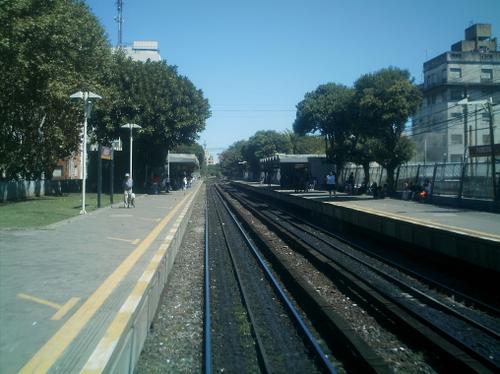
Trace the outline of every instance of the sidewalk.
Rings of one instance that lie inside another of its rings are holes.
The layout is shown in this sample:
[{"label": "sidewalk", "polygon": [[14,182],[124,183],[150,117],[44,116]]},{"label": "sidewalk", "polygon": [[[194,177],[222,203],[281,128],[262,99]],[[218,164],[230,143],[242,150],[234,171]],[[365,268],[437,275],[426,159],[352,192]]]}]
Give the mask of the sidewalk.
[{"label": "sidewalk", "polygon": [[0,373],[24,372],[77,372],[82,368],[116,314],[162,243],[166,234],[179,226],[175,219],[187,204],[192,204],[192,198],[198,189],[198,185],[186,192],[178,191],[164,195],[145,195],[137,197],[136,208],[126,209],[122,203],[95,211],[87,215],[75,217],[40,229],[0,231]]}]

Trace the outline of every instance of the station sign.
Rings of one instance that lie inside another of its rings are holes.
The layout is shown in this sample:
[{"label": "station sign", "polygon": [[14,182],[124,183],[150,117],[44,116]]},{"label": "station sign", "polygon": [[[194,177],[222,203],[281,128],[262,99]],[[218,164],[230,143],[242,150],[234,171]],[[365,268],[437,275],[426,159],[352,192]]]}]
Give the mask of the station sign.
[{"label": "station sign", "polygon": [[112,160],[113,158],[113,147],[103,146],[101,148],[101,159],[104,160]]},{"label": "station sign", "polygon": [[[491,146],[489,145],[481,145],[479,146],[470,146],[469,149],[469,153],[470,157],[486,157],[491,156]],[[494,152],[496,156],[500,156],[500,144],[494,144]]]}]

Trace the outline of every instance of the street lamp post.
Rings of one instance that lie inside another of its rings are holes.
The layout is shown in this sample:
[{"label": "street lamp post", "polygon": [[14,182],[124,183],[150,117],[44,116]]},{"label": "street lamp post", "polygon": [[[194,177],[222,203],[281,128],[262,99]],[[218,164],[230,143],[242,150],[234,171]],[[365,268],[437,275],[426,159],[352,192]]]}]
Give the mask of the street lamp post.
[{"label": "street lamp post", "polygon": [[457,104],[468,105],[482,105],[483,109],[487,111],[489,118],[490,147],[492,168],[492,177],[493,197],[495,201],[499,198],[497,189],[496,180],[496,166],[494,134],[493,124],[494,120],[493,115],[493,101],[491,97],[487,100],[469,101],[467,96],[465,98],[457,102]]},{"label": "street lamp post", "polygon": [[133,129],[136,128],[142,128],[142,127],[136,124],[128,123],[127,124],[120,126],[123,128],[129,128],[130,130],[130,150],[129,167],[129,171],[130,177],[133,181],[133,174],[132,170],[133,160],[133,154],[132,150],[133,146]]},{"label": "street lamp post", "polygon": [[83,149],[82,151],[83,155],[82,170],[82,208],[79,214],[86,214],[86,206],[85,202],[87,169],[86,167],[87,151],[86,147],[87,143],[87,121],[90,116],[91,111],[92,107],[92,99],[97,100],[102,98],[102,97],[92,92],[88,91],[85,92],[79,91],[71,95],[70,94],[70,99],[82,99],[84,103],[84,124]]}]

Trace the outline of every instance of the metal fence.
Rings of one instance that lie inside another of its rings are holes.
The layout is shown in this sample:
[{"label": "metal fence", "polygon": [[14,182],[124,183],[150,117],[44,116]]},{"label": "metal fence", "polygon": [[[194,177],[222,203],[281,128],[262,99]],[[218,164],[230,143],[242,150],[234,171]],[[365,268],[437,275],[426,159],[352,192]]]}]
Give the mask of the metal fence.
[{"label": "metal fence", "polygon": [[20,200],[35,197],[50,195],[57,195],[62,193],[75,192],[81,192],[81,180],[37,180],[31,181],[21,180],[19,181],[0,181],[0,202]]},{"label": "metal fence", "polygon": [[[396,191],[402,192],[406,183],[411,183],[418,186],[423,186],[426,181],[430,182],[432,187],[431,194],[435,196],[443,196],[474,199],[493,200],[494,196],[492,179],[491,162],[487,161],[478,162],[471,160],[464,163],[409,164],[405,164],[399,167],[394,173]],[[350,174],[353,173],[355,185],[361,185],[364,178],[363,168],[358,165],[348,165],[342,171],[339,177],[340,184],[344,184],[347,180]],[[375,164],[370,166],[369,184],[376,183],[379,185],[386,183],[387,177],[386,170],[379,165]],[[500,163],[496,162],[496,170],[500,170]],[[499,184],[497,181],[497,188]]]}]

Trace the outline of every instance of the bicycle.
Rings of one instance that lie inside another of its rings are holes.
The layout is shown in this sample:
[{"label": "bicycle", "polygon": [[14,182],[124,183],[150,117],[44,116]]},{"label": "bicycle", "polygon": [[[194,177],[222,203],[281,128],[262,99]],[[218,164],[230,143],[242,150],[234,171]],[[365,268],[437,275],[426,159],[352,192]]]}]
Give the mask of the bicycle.
[{"label": "bicycle", "polygon": [[134,207],[135,209],[135,194],[129,190],[126,190],[124,194],[124,203],[126,208],[130,208],[130,206]]}]

